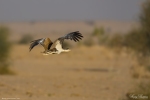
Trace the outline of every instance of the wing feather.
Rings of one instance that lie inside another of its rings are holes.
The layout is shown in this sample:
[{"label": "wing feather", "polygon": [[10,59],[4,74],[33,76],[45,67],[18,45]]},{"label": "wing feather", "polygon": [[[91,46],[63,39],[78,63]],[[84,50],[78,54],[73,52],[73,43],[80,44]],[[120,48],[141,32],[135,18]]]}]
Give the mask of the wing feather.
[{"label": "wing feather", "polygon": [[73,40],[76,41],[74,42],[78,41],[83,38],[82,34],[78,31],[73,32],[69,33],[62,37],[60,38]]},{"label": "wing feather", "polygon": [[78,38],[82,40],[83,39],[79,36],[75,36]]},{"label": "wing feather", "polygon": [[51,40],[48,38],[44,38],[40,39],[34,40],[30,42],[31,44],[29,48],[29,52],[30,51],[36,46],[40,44],[44,47],[45,51],[49,49],[52,44]]},{"label": "wing feather", "polygon": [[[82,35],[79,31],[77,31],[69,33],[64,36],[59,38],[56,40],[55,41],[52,45],[50,49],[56,48],[57,50],[56,46],[57,47],[58,44],[60,48],[60,45],[62,47],[64,39],[74,40],[72,41],[79,42],[77,41],[82,40],[83,36]],[[58,43],[58,41],[59,41],[59,42]]]},{"label": "wing feather", "polygon": [[42,40],[43,38],[35,40],[34,40],[29,43],[31,43]]},{"label": "wing feather", "polygon": [[41,43],[45,40],[43,38],[41,39],[34,40],[30,42],[31,44],[29,48],[29,52],[30,51],[36,46],[39,44],[43,44]]}]

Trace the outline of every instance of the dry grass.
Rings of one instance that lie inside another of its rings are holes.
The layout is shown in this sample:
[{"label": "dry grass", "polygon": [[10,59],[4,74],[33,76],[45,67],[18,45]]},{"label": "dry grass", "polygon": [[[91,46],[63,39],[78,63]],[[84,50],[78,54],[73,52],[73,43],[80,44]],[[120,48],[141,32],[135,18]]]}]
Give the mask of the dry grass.
[{"label": "dry grass", "polygon": [[112,100],[116,100],[122,97],[122,95],[126,94],[132,86],[132,78],[130,75],[130,67],[132,64],[131,57],[124,53],[117,54],[110,50],[104,47],[95,46],[90,48],[82,46],[79,48],[74,48],[71,52],[67,53],[63,53],[59,55],[53,55],[45,56],[41,55],[40,51],[43,51],[43,48],[40,46],[35,47],[32,52],[28,52],[28,45],[15,45],[12,51],[11,57],[13,61],[12,69],[17,73],[15,76],[0,76],[1,80],[0,84],[0,97],[17,97],[21,99],[32,100],[41,100],[45,99],[46,100],[50,99],[55,100],[67,100],[65,99],[74,100],[80,100],[84,99],[89,100]]}]

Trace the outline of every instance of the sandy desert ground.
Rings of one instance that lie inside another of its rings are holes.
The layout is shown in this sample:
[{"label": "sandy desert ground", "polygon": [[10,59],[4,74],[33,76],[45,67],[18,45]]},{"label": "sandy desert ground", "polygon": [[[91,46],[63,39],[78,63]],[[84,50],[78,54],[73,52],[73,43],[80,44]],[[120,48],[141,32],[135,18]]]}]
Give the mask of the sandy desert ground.
[{"label": "sandy desert ground", "polygon": [[12,50],[11,58],[12,62],[11,70],[15,71],[16,75],[5,75],[0,76],[1,81],[0,84],[0,99],[2,100],[10,98],[9,100],[67,100],[119,100],[132,88],[133,82],[130,71],[130,67],[132,66],[133,62],[133,58],[128,55],[129,54],[123,53],[115,53],[111,50],[101,46],[87,47],[82,46],[78,48],[72,48],[72,51],[68,53],[63,53],[59,55],[54,55],[44,56],[40,53],[44,49],[40,46],[38,46],[30,52],[28,52],[28,45],[15,45]]},{"label": "sandy desert ground", "polygon": [[[72,47],[72,51],[68,53],[64,53],[59,55],[54,55],[44,56],[40,53],[44,49],[40,46],[38,46],[31,52],[28,51],[29,45],[17,45],[15,44],[11,51],[11,64],[10,68],[17,74],[15,75],[1,75],[0,78],[1,79],[0,86],[0,100],[8,99],[12,100],[119,100],[124,97],[127,92],[133,87],[133,80],[131,76],[131,70],[130,70],[134,63],[133,57],[128,54],[124,52],[116,53],[111,49],[106,48],[102,46],[98,46],[88,47],[80,46],[78,49],[77,45]],[[104,21],[95,21],[94,23],[88,22],[68,22],[62,21],[64,22],[23,22],[1,23],[0,25],[7,26],[10,30],[11,35],[9,40],[15,41],[19,40],[23,34],[28,34],[32,35],[35,39],[43,37],[49,37],[53,40],[69,32],[79,30],[83,35],[85,39],[91,35],[91,33],[95,27],[103,27],[107,33],[115,33],[120,32],[125,33],[137,25],[136,23],[132,22],[126,22]]]}]

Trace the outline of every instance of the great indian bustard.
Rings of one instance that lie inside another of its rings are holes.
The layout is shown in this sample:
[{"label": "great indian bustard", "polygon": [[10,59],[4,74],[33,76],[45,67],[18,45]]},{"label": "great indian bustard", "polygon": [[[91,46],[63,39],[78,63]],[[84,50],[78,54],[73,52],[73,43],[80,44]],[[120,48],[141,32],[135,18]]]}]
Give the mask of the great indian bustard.
[{"label": "great indian bustard", "polygon": [[61,37],[57,39],[53,42],[48,38],[43,38],[31,41],[31,46],[30,44],[29,51],[30,51],[36,46],[39,44],[41,44],[44,48],[46,50],[40,53],[43,53],[43,55],[56,54],[60,54],[62,52],[68,52],[71,50],[69,49],[64,49],[63,47],[63,43],[65,39],[75,40],[73,41],[77,42],[84,37],[82,35],[79,31],[75,31],[77,32],[73,32],[66,34],[66,35]]}]

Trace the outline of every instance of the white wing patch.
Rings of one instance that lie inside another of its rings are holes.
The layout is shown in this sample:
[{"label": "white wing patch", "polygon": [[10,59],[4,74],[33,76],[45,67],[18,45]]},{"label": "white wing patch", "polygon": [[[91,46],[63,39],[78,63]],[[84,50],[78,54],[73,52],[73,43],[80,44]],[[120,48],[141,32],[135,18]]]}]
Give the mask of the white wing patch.
[{"label": "white wing patch", "polygon": [[42,45],[45,40],[46,39],[43,39],[39,41],[39,45],[40,43]]},{"label": "white wing patch", "polygon": [[42,42],[46,39],[43,39],[38,42],[42,43],[44,43]]}]

